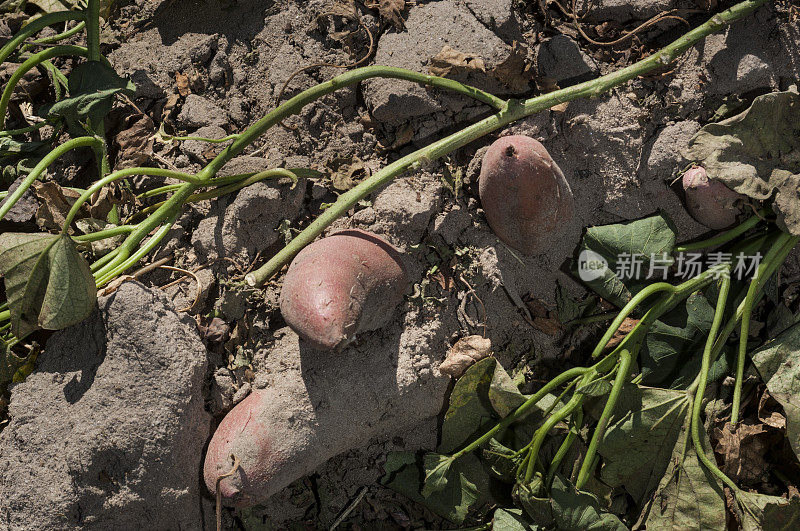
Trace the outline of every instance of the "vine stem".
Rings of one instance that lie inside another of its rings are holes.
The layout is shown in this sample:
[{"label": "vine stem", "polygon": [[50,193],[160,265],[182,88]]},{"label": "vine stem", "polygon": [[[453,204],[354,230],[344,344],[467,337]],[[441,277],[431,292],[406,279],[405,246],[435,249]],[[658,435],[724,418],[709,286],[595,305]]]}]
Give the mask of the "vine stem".
[{"label": "vine stem", "polygon": [[628,348],[624,348],[620,353],[620,360],[615,379],[597,426],[593,434],[588,448],[583,460],[578,476],[576,484],[576,488],[580,489],[584,486],[590,475],[599,444],[604,436],[624,385],[627,381],[630,371],[632,361],[636,354],[639,345],[638,344],[633,347],[634,351]]},{"label": "vine stem", "polygon": [[72,139],[60,145],[47,154],[33,169],[20,184],[18,188],[6,198],[6,200],[0,207],[0,221],[8,213],[34,182],[47,168],[51,164],[59,157],[70,150],[82,147],[95,147],[102,141],[97,138],[92,136],[85,136]]},{"label": "vine stem", "polygon": [[[358,202],[402,173],[445,155],[492,131],[496,130],[512,122],[558,104],[581,98],[595,96],[659,67],[668,65],[689,48],[710,34],[745,16],[763,4],[766,0],[746,0],[713,17],[697,28],[692,30],[654,54],[618,71],[587,82],[522,101],[510,100],[502,110],[462,130],[401,158],[387,166],[339,197],[337,201],[258,270],[246,276],[246,282],[252,286],[261,286],[276,273],[304,247],[313,241],[326,228]],[[255,126],[242,135],[240,139],[227,149],[234,151],[249,143],[259,128]],[[364,69],[356,69],[330,81],[336,83],[345,76],[351,76]],[[217,163],[217,159],[223,160],[226,155],[225,151],[206,168],[213,170]]]},{"label": "vine stem", "polygon": [[72,20],[85,21],[85,12],[81,11],[57,11],[59,12],[48,13],[25,25],[13,38],[0,48],[0,64],[6,61],[11,54],[28,38],[47,27],[58,23]]},{"label": "vine stem", "polygon": [[760,296],[761,289],[783,261],[788,251],[784,255],[784,248],[794,237],[784,233],[769,250],[762,263],[760,263],[753,278],[750,283],[746,296],[742,303],[741,324],[738,348],[735,382],[732,403],[732,407],[730,423],[735,426],[738,422],[740,411],[742,387],[743,383],[750,323],[753,308]]},{"label": "vine stem", "polygon": [[706,455],[700,439],[700,415],[712,359],[713,348],[723,319],[731,282],[730,275],[722,276],[718,299],[712,324],[704,348],[696,393],[693,399],[691,423],[691,435],[693,444],[699,459],[705,467],[735,492],[740,491],[735,483],[716,466]]},{"label": "vine stem", "polygon": [[14,72],[3,90],[2,96],[0,99],[0,129],[4,129],[7,110],[15,87],[26,73],[38,65],[52,58],[62,56],[73,56],[75,55],[85,57],[89,56],[89,51],[84,47],[69,45],[62,45],[49,48],[37,53],[33,54],[20,65]]},{"label": "vine stem", "polygon": [[761,222],[763,217],[763,212],[759,212],[759,215],[752,216],[737,226],[732,229],[717,235],[711,238],[691,243],[681,245],[674,248],[674,253],[681,253],[721,245],[733,240],[740,236]]},{"label": "vine stem", "polygon": [[521,405],[511,414],[505,417],[492,428],[485,433],[480,437],[451,456],[453,460],[457,459],[463,455],[473,451],[489,441],[492,437],[501,432],[513,423],[526,415],[528,411],[546,396],[549,392],[568,380],[585,375],[592,368],[578,367],[563,372],[544,386]]},{"label": "vine stem", "polygon": [[87,37],[88,61],[100,61],[101,56],[100,51],[100,31],[99,27],[100,9],[100,0],[88,0],[88,5],[86,11],[86,19],[87,23],[86,28]]},{"label": "vine stem", "polygon": [[144,175],[175,178],[190,183],[197,182],[193,175],[166,169],[156,168],[135,167],[119,170],[108,175],[97,181],[80,196],[72,206],[65,219],[62,231],[65,234],[81,208],[91,197],[105,186],[115,181],[129,176],[138,175]]}]

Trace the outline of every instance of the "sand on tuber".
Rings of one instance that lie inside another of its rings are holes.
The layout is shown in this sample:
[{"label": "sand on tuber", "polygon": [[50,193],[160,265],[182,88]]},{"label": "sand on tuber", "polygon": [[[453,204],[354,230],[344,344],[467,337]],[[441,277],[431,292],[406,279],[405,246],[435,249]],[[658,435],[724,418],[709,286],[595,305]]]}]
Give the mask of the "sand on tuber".
[{"label": "sand on tuber", "polygon": [[397,306],[402,300],[408,281],[399,251],[377,235],[361,230],[344,230],[321,239],[302,250],[292,262],[284,280],[280,303],[282,314],[288,325],[302,338],[315,348],[322,350],[331,350],[346,344],[359,332],[374,330],[386,324]]},{"label": "sand on tuber", "polygon": [[528,255],[540,252],[544,247],[572,217],[574,208],[571,189],[561,170],[541,143],[531,137],[520,135],[500,137],[493,143],[483,157],[479,182],[479,196],[490,227],[501,240],[513,248]]}]

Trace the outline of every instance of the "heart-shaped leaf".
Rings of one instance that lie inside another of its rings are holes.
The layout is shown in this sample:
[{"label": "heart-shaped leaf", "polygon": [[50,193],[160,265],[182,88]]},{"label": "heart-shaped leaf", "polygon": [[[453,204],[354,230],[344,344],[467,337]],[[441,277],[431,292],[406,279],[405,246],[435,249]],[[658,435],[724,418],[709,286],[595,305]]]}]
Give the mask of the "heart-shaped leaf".
[{"label": "heart-shaped leaf", "polygon": [[79,65],[70,73],[68,81],[70,97],[63,99],[41,111],[49,117],[60,117],[65,119],[71,128],[77,127],[79,123],[85,123],[88,119],[90,127],[94,129],[101,119],[109,113],[112,107],[114,97],[118,92],[133,95],[136,87],[132,82],[121,77],[109,66],[99,62],[87,62]]},{"label": "heart-shaped leaf", "polygon": [[90,314],[95,304],[97,292],[95,283],[88,264],[76,249],[68,235],[17,233],[0,234],[0,272],[4,277],[7,296],[11,313],[12,332],[19,338],[23,338],[38,328],[58,330],[79,322]]},{"label": "heart-shaped leaf", "polygon": [[592,227],[587,228],[578,250],[578,260],[573,265],[573,272],[594,291],[605,299],[619,307],[623,306],[645,285],[662,279],[667,267],[672,263],[672,255],[676,240],[676,231],[672,222],[664,213],[646,218],[624,223]]}]

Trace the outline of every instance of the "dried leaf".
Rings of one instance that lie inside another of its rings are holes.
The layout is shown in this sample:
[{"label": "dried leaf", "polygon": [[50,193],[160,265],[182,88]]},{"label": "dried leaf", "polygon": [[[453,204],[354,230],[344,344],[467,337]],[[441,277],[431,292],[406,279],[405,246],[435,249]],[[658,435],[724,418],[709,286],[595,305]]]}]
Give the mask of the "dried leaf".
[{"label": "dried leaf", "polygon": [[[75,202],[80,197],[80,193],[67,189],[63,188],[55,182],[50,181],[44,182],[38,181],[33,184],[34,191],[39,201],[39,206],[36,216],[36,223],[44,229],[54,231],[61,230],[66,220],[66,216]],[[89,214],[85,208],[82,208],[82,218]]]},{"label": "dried leaf", "polygon": [[530,82],[534,75],[534,71],[531,64],[528,60],[528,48],[523,44],[514,41],[509,54],[507,58],[493,68],[491,72],[493,76],[506,85],[514,92],[519,92],[527,90]]},{"label": "dried leaf", "polygon": [[762,424],[745,421],[733,428],[728,421],[714,430],[714,436],[716,440],[714,451],[717,455],[721,470],[739,484],[751,486],[769,481],[769,468],[765,456],[771,445],[772,433]]},{"label": "dried leaf", "polygon": [[471,335],[457,341],[449,350],[445,359],[441,364],[439,368],[440,372],[448,375],[455,379],[459,378],[471,365],[491,354],[491,340],[478,335]]},{"label": "dried leaf", "polygon": [[189,77],[181,72],[176,72],[175,75],[176,86],[179,94],[183,97],[188,96],[191,92],[189,85]]},{"label": "dried leaf", "polygon": [[405,0],[379,0],[378,7],[381,20],[384,24],[391,23],[395,28],[398,31],[405,29],[405,22],[401,14],[406,7]]},{"label": "dried leaf", "polygon": [[406,123],[397,130],[394,141],[389,149],[391,150],[395,150],[411,142],[414,135],[414,131],[413,127],[410,123]]},{"label": "dried leaf", "polygon": [[334,188],[340,191],[347,191],[371,175],[371,170],[356,156],[351,159],[339,159],[334,161],[332,165],[335,170],[331,175],[331,180]]},{"label": "dried leaf", "polygon": [[468,54],[460,52],[446,44],[437,55],[430,59],[428,67],[430,74],[441,77],[446,77],[452,72],[475,71],[482,72],[486,71],[483,59],[474,54]]},{"label": "dried leaf", "polygon": [[147,165],[150,161],[153,147],[153,138],[155,127],[151,118],[146,115],[142,115],[126,129],[119,132],[115,138],[116,144],[120,147],[116,159],[115,170]]},{"label": "dried leaf", "polygon": [[613,335],[606,346],[606,350],[611,350],[617,346],[633,329],[638,323],[638,319],[627,317],[622,323],[618,329]]}]

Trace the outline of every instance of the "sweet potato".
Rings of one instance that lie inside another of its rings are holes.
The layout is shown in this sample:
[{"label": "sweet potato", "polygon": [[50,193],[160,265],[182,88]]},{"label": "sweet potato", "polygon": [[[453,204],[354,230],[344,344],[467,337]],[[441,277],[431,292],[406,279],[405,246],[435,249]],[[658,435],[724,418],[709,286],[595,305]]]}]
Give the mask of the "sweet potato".
[{"label": "sweet potato", "polygon": [[525,254],[533,254],[542,250],[558,233],[558,229],[571,219],[574,209],[571,189],[562,172],[541,143],[527,136],[516,135],[503,137],[493,143],[483,157],[479,182],[479,195],[490,227],[502,241]]},{"label": "sweet potato", "polygon": [[401,301],[407,285],[407,277],[399,252],[387,242],[374,234],[359,230],[345,230],[316,241],[301,251],[292,262],[286,275],[281,293],[281,311],[288,325],[314,348],[329,350],[348,343],[357,333],[380,328],[390,319],[394,309]]},{"label": "sweet potato", "polygon": [[719,230],[728,228],[736,222],[737,217],[741,212],[736,204],[742,196],[719,181],[713,181],[708,179],[705,169],[701,167],[696,167],[689,170],[683,175],[682,184],[684,190],[686,208],[694,219],[708,228]]},{"label": "sweet potato", "polygon": [[204,466],[205,482],[211,494],[215,493],[217,479],[231,470],[234,454],[240,465],[233,474],[220,481],[220,492],[227,505],[247,506],[261,502],[304,475],[311,473],[330,458],[353,448],[363,446],[373,437],[401,433],[407,427],[434,416],[441,410],[450,378],[436,371],[436,363],[441,357],[442,334],[404,336],[407,332],[394,328],[391,338],[370,338],[341,352],[335,359],[305,352],[298,337],[287,328],[275,333],[275,341],[255,356],[256,386],[263,385],[233,408],[222,421],[209,444]]}]

